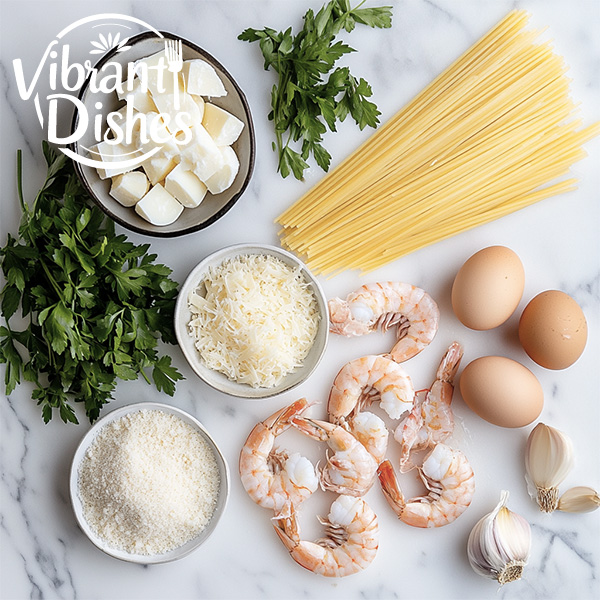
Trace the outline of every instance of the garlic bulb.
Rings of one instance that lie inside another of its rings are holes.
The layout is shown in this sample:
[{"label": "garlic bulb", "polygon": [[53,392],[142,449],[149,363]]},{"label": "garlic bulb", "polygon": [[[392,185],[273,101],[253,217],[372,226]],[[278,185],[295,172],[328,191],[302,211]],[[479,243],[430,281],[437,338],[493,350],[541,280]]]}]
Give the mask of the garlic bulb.
[{"label": "garlic bulb", "polygon": [[529,524],[523,517],[509,510],[506,506],[509,495],[508,491],[502,491],[500,502],[493,511],[484,517],[475,525],[468,538],[467,551],[469,561],[475,572],[483,576],[494,579],[503,584],[520,579],[524,568],[528,560],[531,546],[531,532]]},{"label": "garlic bulb", "polygon": [[585,486],[577,486],[566,491],[559,499],[557,509],[561,511],[576,513],[590,512],[600,507],[600,495],[592,488]]},{"label": "garlic bulb", "polygon": [[571,441],[565,434],[552,427],[539,423],[531,432],[527,440],[525,461],[528,480],[535,488],[535,494],[532,494],[543,512],[551,512],[556,509],[558,502],[558,485],[562,482],[573,466],[573,453]]}]

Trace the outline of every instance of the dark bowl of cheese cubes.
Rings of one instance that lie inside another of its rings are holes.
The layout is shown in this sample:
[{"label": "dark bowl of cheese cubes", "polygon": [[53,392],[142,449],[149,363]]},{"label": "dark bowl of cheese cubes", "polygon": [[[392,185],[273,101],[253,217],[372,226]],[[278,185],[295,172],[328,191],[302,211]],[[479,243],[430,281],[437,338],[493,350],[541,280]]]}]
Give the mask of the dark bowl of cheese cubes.
[{"label": "dark bowl of cheese cubes", "polygon": [[[254,168],[255,146],[254,131],[249,105],[242,90],[223,65],[207,52],[191,42],[165,32],[145,32],[132,37],[106,53],[95,66],[96,77],[90,76],[81,88],[79,99],[86,111],[75,111],[71,131],[78,139],[70,147],[83,160],[74,162],[79,178],[95,202],[115,221],[129,230],[158,237],[174,237],[194,232],[209,226],[228,212],[241,196],[249,183]],[[81,112],[86,112],[88,125],[82,124]]]}]

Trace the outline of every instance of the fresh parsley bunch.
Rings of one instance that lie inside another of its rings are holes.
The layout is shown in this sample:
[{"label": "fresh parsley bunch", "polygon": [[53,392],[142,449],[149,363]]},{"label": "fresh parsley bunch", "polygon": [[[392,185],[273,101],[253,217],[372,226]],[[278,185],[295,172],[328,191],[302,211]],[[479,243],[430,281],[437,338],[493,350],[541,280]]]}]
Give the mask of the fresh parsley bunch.
[{"label": "fresh parsley bunch", "polygon": [[[361,8],[363,3],[352,9],[349,0],[332,0],[318,11],[308,10],[304,17],[304,28],[293,37],[291,27],[281,33],[267,27],[261,30],[248,28],[238,36],[240,40],[259,43],[264,59],[264,70],[271,68],[278,73],[278,82],[272,87],[270,120],[274,122],[276,140],[272,149],[278,153],[278,170],[285,179],[291,172],[298,179],[302,179],[310,154],[325,172],[329,169],[331,156],[321,143],[327,130],[336,131],[336,121],[343,121],[350,114],[360,128],[377,126],[380,113],[375,104],[367,99],[373,94],[370,85],[362,78],[357,80],[346,67],[333,67],[343,55],[356,51],[348,45],[334,39],[342,29],[350,33],[358,23],[379,28],[391,28],[391,7]],[[301,151],[294,150],[290,144],[297,144]]]},{"label": "fresh parsley bunch", "polygon": [[[17,155],[18,193],[23,212],[17,240],[9,234],[6,246],[0,249],[1,266],[6,282],[0,294],[2,312],[7,324],[0,327],[0,362],[6,363],[5,381],[6,393],[10,394],[22,380],[35,383],[33,397],[41,407],[43,420],[47,423],[56,409],[64,422],[78,423],[70,399],[83,403],[90,423],[98,418],[103,405],[111,399],[118,379],[135,380],[140,373],[151,384],[149,372],[157,388],[173,396],[176,381],[182,378],[168,356],[157,356],[158,337],[169,343],[176,343],[173,327],[173,314],[178,284],[169,278],[172,269],[155,262],[156,254],[148,254],[149,244],[135,245],[123,235],[115,235],[114,223],[95,206],[91,206],[69,159],[44,142],[43,150],[48,166],[46,179],[31,208],[23,201],[21,155]],[[20,306],[27,326],[21,331],[14,330],[8,322]],[[22,358],[19,347],[27,351],[27,359]]]}]

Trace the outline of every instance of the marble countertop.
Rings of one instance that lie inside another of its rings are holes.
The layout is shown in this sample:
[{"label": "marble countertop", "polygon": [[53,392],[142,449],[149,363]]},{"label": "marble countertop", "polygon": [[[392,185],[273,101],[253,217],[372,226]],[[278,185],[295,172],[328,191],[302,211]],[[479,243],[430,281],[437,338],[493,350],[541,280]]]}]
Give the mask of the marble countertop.
[{"label": "marble countertop", "polygon": [[[301,395],[322,404],[310,410],[320,417],[334,376],[344,362],[387,346],[381,334],[352,340],[332,337],[324,359],[308,382],[291,392],[263,401],[245,401],[217,393],[196,378],[177,347],[166,348],[185,377],[171,399],[141,381],[119,383],[115,399],[105,411],[138,401],[164,401],[194,414],[214,436],[231,467],[232,487],[227,511],[212,538],[195,553],[175,563],[145,567],[115,560],[95,548],[77,527],[68,498],[68,473],[74,450],[90,424],[66,425],[56,418],[45,426],[27,383],[0,401],[1,483],[0,558],[0,597],[4,600],[43,599],[340,598],[461,599],[590,599],[600,597],[600,513],[542,515],[526,491],[523,456],[525,442],[532,425],[521,429],[499,429],[474,415],[456,392],[453,405],[457,421],[453,443],[467,454],[476,474],[476,493],[468,510],[450,526],[428,530],[413,529],[395,519],[377,485],[366,496],[381,521],[381,540],[377,558],[363,573],[331,581],[296,566],[275,537],[266,514],[246,496],[236,471],[240,447],[255,423]],[[438,301],[442,316],[438,334],[429,348],[406,364],[417,388],[428,387],[447,344],[457,339],[465,348],[464,365],[480,355],[506,355],[528,366],[542,384],[546,401],[540,420],[569,433],[574,445],[575,466],[562,486],[588,485],[600,488],[600,413],[598,367],[600,363],[600,203],[600,138],[586,144],[589,156],[573,167],[580,188],[415,252],[362,278],[352,271],[321,281],[327,295],[343,296],[366,281],[396,279],[423,287]],[[271,126],[266,117],[273,76],[263,70],[259,49],[235,39],[245,27],[297,28],[307,7],[319,8],[320,1],[243,0],[157,2],[138,0],[97,2],[0,0],[1,90],[1,241],[17,229],[19,214],[14,175],[16,149],[23,148],[26,197],[34,196],[45,172],[40,143],[43,136],[32,103],[22,101],[17,92],[11,61],[21,57],[29,74],[56,33],[77,19],[100,12],[133,15],[160,29],[182,35],[207,49],[230,70],[248,97],[256,126],[257,158],[254,176],[244,196],[224,218],[204,231],[176,239],[150,239],[125,231],[134,242],[148,242],[180,283],[202,257],[223,246],[243,242],[279,243],[273,219],[323,176],[314,168],[302,183],[276,175]],[[514,7],[529,9],[535,26],[545,26],[570,68],[573,97],[581,104],[581,119],[588,124],[600,117],[600,5],[594,0],[394,0],[394,24],[391,30],[356,29],[349,39],[358,52],[344,61],[370,82],[384,121]],[[520,256],[526,272],[525,293],[517,311],[501,328],[484,332],[469,331],[453,316],[449,290],[459,266],[476,251],[493,243],[509,246]],[[517,319],[529,299],[545,289],[560,289],[572,295],[584,310],[589,326],[588,345],[580,359],[565,371],[548,371],[533,363],[520,348],[516,334]],[[473,525],[497,504],[501,490],[510,490],[510,508],[525,517],[532,525],[532,552],[522,580],[502,587],[473,573],[466,558],[466,540]],[[338,134],[326,136],[335,164],[370,134],[345,123]],[[316,515],[327,509],[322,498],[303,509]]]}]

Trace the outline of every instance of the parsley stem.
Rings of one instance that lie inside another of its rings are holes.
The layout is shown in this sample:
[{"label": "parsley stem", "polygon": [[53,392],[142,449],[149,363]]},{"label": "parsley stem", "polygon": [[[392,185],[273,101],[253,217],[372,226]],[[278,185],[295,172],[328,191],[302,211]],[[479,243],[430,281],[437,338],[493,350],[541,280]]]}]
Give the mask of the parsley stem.
[{"label": "parsley stem", "polygon": [[22,153],[21,149],[17,149],[17,192],[21,207],[23,212],[27,212],[28,208],[24,200],[22,184]]},{"label": "parsley stem", "polygon": [[[20,204],[22,208],[24,220],[28,220],[31,218],[29,208],[24,200],[22,182],[22,153],[21,149],[17,149],[17,191]],[[57,294],[59,299],[63,300],[63,295],[61,290],[51,273],[43,259],[40,259],[40,263],[48,280]],[[35,247],[35,240],[30,230],[26,228],[30,243]],[[46,182],[47,184],[48,179],[47,177]]]}]

